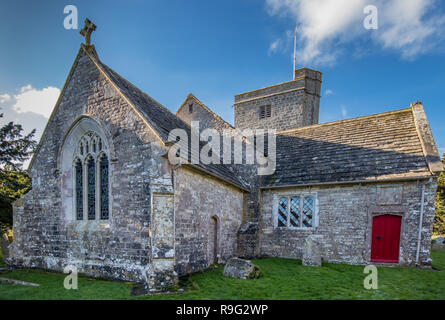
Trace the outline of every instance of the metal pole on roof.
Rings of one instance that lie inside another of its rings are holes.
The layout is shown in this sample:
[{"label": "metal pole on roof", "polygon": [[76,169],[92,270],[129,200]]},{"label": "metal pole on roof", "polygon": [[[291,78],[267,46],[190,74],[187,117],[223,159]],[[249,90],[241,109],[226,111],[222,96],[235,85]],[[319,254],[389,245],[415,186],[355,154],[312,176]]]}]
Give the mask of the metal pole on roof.
[{"label": "metal pole on roof", "polygon": [[295,28],[294,37],[294,49],[293,66],[293,72],[292,70],[293,76],[293,80],[295,80],[295,76],[296,60],[296,37],[298,29],[297,25]]}]

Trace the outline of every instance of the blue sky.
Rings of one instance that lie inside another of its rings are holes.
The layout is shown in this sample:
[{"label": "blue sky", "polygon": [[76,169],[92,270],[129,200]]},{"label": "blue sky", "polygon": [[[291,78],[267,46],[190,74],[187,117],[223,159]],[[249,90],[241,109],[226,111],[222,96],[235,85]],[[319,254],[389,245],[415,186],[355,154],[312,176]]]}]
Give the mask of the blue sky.
[{"label": "blue sky", "polygon": [[[0,107],[6,115],[2,122],[11,120],[23,123],[26,129],[37,128],[41,132],[83,39],[77,30],[67,30],[63,28],[64,6],[72,4],[78,8],[80,29],[86,16],[98,26],[91,38],[102,61],[174,112],[190,92],[229,122],[233,123],[233,96],[238,93],[291,80],[292,70],[293,31],[297,22],[299,28],[297,66],[314,68],[323,72],[322,96],[320,110],[320,123],[408,107],[411,102],[420,100],[423,104],[441,154],[445,152],[445,40],[445,5],[435,0],[335,0],[267,0],[113,1],[0,1],[0,35],[3,43],[0,52]],[[378,10],[378,30],[368,30],[363,27],[363,7],[372,3]]]}]

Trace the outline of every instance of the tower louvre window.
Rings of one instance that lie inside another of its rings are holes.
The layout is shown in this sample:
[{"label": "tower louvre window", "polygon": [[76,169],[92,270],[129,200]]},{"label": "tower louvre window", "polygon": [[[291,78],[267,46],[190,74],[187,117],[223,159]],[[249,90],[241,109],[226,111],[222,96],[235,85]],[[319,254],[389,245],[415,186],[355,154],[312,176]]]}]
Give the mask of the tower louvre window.
[{"label": "tower louvre window", "polygon": [[260,107],[260,111],[259,118],[262,119],[271,117],[271,105],[265,105]]},{"label": "tower louvre window", "polygon": [[192,103],[190,104],[189,104],[188,108],[189,106],[189,113],[192,113],[193,111],[193,103]]}]

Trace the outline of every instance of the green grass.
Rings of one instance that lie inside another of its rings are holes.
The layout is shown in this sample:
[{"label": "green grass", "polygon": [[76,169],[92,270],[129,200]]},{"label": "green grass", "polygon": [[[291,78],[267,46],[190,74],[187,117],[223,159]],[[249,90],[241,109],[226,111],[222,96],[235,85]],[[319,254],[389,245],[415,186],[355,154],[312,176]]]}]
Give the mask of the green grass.
[{"label": "green grass", "polygon": [[433,261],[433,267],[434,267],[440,270],[445,271],[445,251],[432,251],[431,253],[431,257]]},{"label": "green grass", "polygon": [[[189,279],[187,292],[180,294],[138,297],[129,297],[130,284],[126,283],[93,279],[79,276],[78,290],[66,290],[63,286],[64,274],[60,274],[41,271],[21,270],[8,273],[1,276],[32,282],[39,283],[41,287],[29,287],[6,284],[0,284],[0,299],[445,299],[445,272],[429,270],[421,270],[413,268],[400,268],[378,267],[378,290],[366,290],[363,286],[363,281],[366,276],[363,272],[363,266],[355,266],[336,264],[325,264],[321,267],[310,267],[302,266],[300,261],[288,259],[270,258],[252,261],[260,267],[262,275],[259,279],[251,280],[244,280],[228,278],[222,275],[222,267],[191,275]],[[434,267],[445,269],[445,251],[433,252]]]}]

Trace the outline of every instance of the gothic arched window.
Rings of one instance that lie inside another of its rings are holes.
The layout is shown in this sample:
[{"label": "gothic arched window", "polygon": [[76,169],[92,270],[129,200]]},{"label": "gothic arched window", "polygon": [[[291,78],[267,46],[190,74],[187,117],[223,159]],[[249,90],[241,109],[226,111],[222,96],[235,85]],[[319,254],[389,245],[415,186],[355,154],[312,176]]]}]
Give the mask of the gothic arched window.
[{"label": "gothic arched window", "polygon": [[87,160],[87,200],[88,216],[88,220],[94,220],[96,216],[95,214],[96,208],[96,172],[95,160],[91,155]]},{"label": "gothic arched window", "polygon": [[80,159],[75,160],[75,190],[76,212],[76,216],[77,220],[83,220],[83,168],[82,163]]},{"label": "gothic arched window", "polygon": [[109,200],[108,198],[109,188],[108,157],[104,153],[100,159],[100,175],[99,173],[100,181],[100,219],[108,219],[109,215]]},{"label": "gothic arched window", "polygon": [[89,221],[97,219],[105,220],[109,219],[110,214],[109,201],[109,171],[108,148],[106,142],[97,134],[91,131],[86,133],[79,139],[77,147],[75,150],[73,166],[74,182],[74,192],[75,216],[77,220],[82,220],[86,217]]}]

